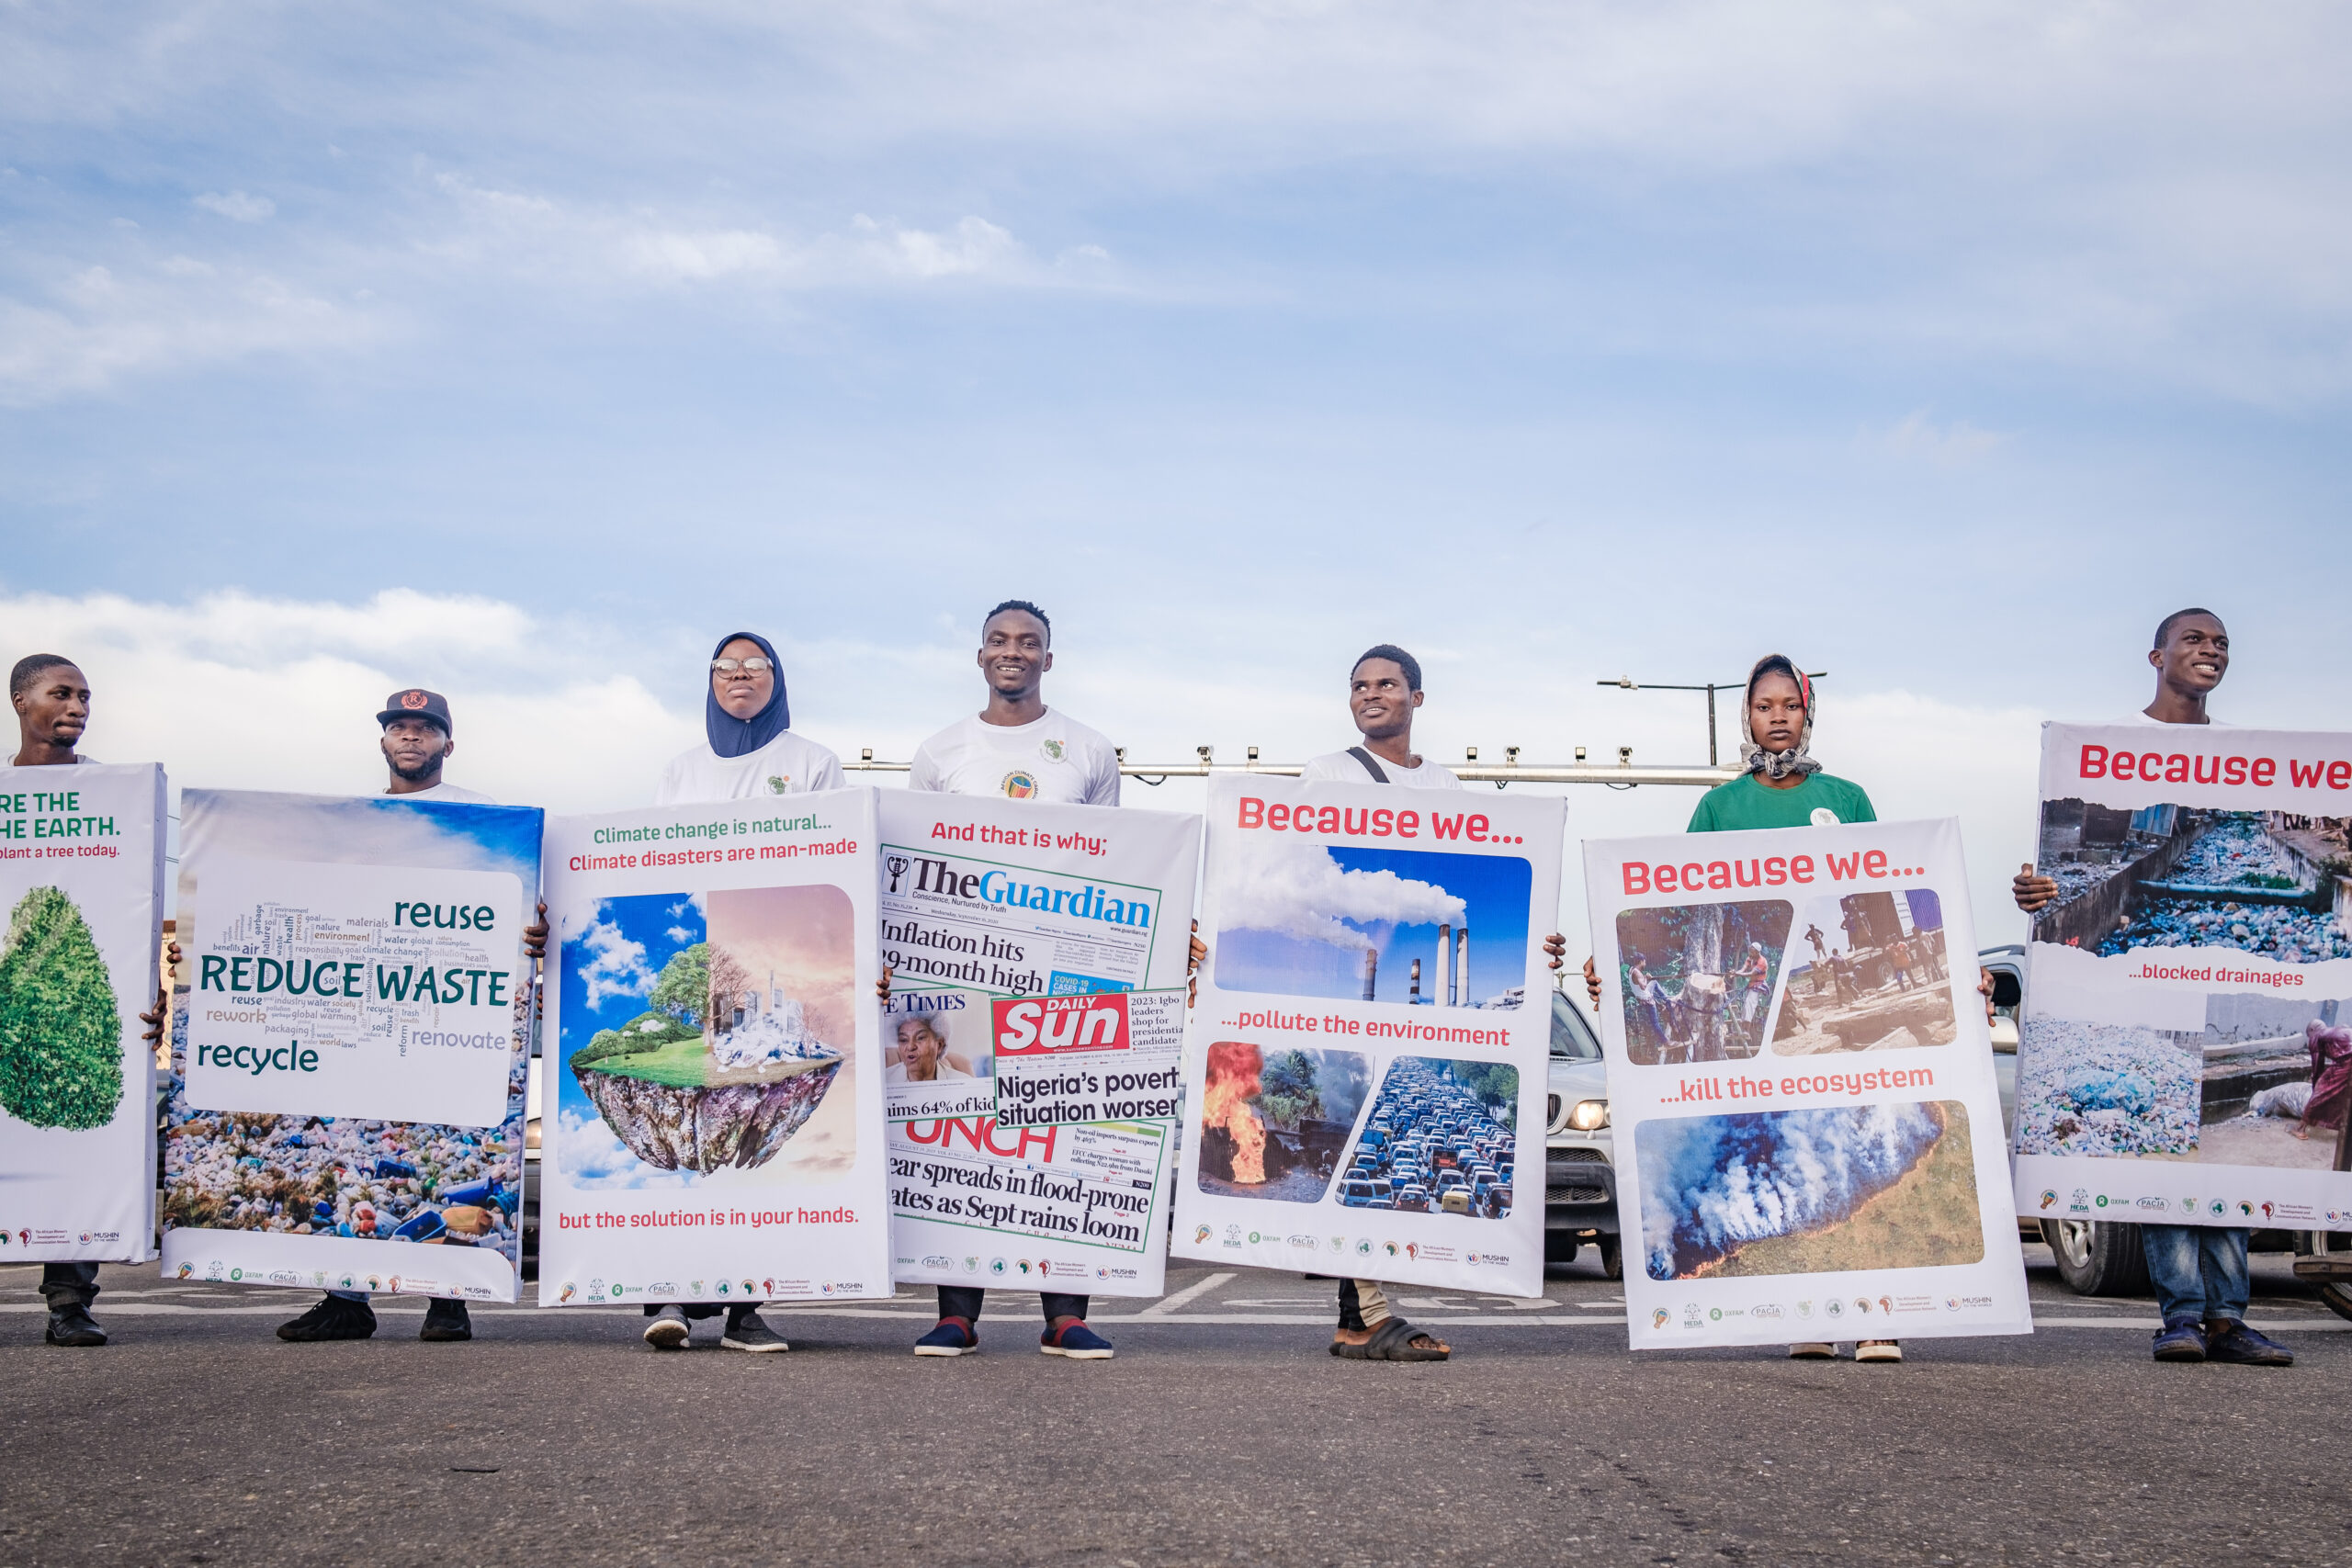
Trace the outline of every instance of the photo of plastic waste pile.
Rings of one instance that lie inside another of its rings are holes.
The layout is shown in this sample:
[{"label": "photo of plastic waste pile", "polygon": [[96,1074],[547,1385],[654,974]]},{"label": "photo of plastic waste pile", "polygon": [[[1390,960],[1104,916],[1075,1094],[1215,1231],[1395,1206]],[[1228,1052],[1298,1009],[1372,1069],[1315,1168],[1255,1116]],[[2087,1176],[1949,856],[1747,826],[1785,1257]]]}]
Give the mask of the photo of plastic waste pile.
[{"label": "photo of plastic waste pile", "polygon": [[2154,1030],[2061,1020],[2031,1020],[2024,1024],[2016,1091],[2016,1145],[2019,1153],[2101,1156],[2152,1155],[2193,1156],[2198,1148],[2201,1111],[2199,1048],[2177,1045]]},{"label": "photo of plastic waste pile", "polygon": [[506,1116],[499,1127],[478,1127],[192,1110],[185,1087],[186,996],[175,1014],[164,1153],[163,1226],[247,1230],[484,1247],[503,1252],[519,1265],[519,1210],[528,1058],[519,1047],[511,1057]]}]

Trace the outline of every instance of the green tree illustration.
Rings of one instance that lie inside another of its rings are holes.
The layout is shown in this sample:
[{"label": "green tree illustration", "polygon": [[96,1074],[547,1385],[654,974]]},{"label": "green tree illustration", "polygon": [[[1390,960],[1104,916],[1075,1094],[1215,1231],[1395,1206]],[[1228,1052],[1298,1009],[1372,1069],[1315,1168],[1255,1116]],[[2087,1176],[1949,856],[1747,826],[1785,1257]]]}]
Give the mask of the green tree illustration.
[{"label": "green tree illustration", "polygon": [[699,1028],[707,1008],[710,979],[710,949],[707,942],[697,942],[679,952],[668,961],[649,998],[650,1006]]},{"label": "green tree illustration", "polygon": [[13,909],[0,962],[0,1106],[33,1125],[80,1130],[100,1127],[111,1121],[124,1093],[122,1032],[119,1005],[106,968],[80,911],[59,888],[42,887],[29,891]]}]

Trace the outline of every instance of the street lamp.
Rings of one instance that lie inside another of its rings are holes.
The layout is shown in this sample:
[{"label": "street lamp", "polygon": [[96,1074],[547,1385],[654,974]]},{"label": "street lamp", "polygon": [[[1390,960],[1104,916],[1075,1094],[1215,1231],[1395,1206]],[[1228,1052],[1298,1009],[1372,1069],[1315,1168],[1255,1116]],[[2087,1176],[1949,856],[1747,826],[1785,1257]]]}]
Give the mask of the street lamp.
[{"label": "street lamp", "polygon": [[[1710,766],[1719,766],[1715,696],[1718,690],[1746,689],[1746,682],[1712,682],[1702,685],[1650,682],[1636,682],[1627,675],[1616,679],[1597,681],[1596,685],[1615,687],[1628,691],[1643,690],[1702,691],[1706,694]],[[1826,677],[1826,671],[1809,673],[1808,679],[1816,681]]]}]

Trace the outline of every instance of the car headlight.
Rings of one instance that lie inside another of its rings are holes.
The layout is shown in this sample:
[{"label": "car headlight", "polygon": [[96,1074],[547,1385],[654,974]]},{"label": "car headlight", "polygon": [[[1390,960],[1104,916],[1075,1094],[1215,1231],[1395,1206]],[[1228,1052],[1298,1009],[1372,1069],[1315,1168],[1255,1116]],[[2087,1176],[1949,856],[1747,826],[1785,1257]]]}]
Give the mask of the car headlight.
[{"label": "car headlight", "polygon": [[1589,1132],[1606,1128],[1610,1123],[1608,1100],[1580,1100],[1570,1113],[1567,1125],[1574,1130]]}]

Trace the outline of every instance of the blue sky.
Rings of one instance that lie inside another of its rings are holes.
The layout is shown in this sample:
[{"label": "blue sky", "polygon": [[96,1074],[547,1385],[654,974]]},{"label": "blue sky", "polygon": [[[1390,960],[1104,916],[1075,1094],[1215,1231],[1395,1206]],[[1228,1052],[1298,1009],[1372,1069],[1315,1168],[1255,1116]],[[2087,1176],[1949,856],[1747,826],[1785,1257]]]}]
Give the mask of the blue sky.
[{"label": "blue sky", "polygon": [[[2338,621],[2352,364],[2351,16],[2326,6],[1494,5],[1249,3],[1102,9],[1057,1],[776,6],[688,5],[13,7],[0,27],[0,625],[81,657],[101,682],[94,755],[164,758],[178,783],[372,788],[374,705],[396,684],[435,683],[458,704],[461,781],[568,811],[633,804],[695,730],[700,661],[717,633],[749,624],[786,651],[801,729],[891,757],[978,704],[972,621],[1001,596],[1036,597],[1057,619],[1053,699],[1137,750],[1298,757],[1347,742],[1340,680],[1363,645],[1400,640],[1430,668],[1424,750],[1697,756],[1696,699],[1598,689],[1598,678],[1734,679],[1770,647],[1826,671],[1820,752],[1893,817],[1962,814],[1983,904],[2030,843],[2034,724],[2139,706],[2147,627],[2186,601],[2222,609],[2239,642],[2222,710],[2242,722],[2335,724],[2349,694]],[[1570,838],[1679,828],[1687,798],[1575,795]]]},{"label": "blue sky", "polygon": [[[1402,1003],[1411,998],[1411,961],[1421,959],[1420,994],[1425,1004],[1439,1005],[1438,919],[1368,919],[1366,907],[1348,905],[1342,897],[1258,903],[1250,925],[1227,924],[1214,936],[1217,982],[1225,988],[1360,1000],[1364,946],[1377,952],[1376,999]],[[1287,855],[1325,855],[1342,874],[1387,874],[1416,886],[1418,898],[1456,901],[1446,912],[1449,940],[1455,940],[1465,917],[1470,929],[1468,999],[1482,1002],[1521,982],[1527,953],[1531,863],[1521,857],[1298,844],[1280,847]],[[1297,926],[1320,927],[1338,925],[1365,945],[1343,947],[1297,934]],[[1291,916],[1295,929],[1286,931],[1270,917]],[[1339,887],[1318,886],[1317,894],[1340,894]]]},{"label": "blue sky", "polygon": [[[648,998],[670,959],[706,937],[706,917],[692,894],[649,894],[600,899],[588,927],[561,942],[560,990],[561,1037],[556,1054],[563,1065],[601,1030],[621,1028],[648,1010]],[[563,1110],[575,1115],[594,1117],[595,1109],[569,1070],[556,1074]]]}]

